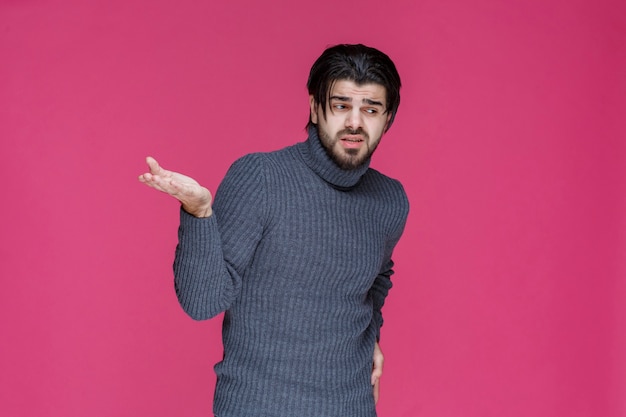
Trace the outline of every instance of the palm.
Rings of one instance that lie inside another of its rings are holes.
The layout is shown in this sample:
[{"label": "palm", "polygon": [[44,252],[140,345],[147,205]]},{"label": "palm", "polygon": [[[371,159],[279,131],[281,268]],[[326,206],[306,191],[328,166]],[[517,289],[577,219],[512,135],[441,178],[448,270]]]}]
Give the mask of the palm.
[{"label": "palm", "polygon": [[178,200],[183,204],[183,208],[190,213],[199,217],[205,217],[211,214],[210,208],[212,197],[208,189],[202,186],[194,179],[185,175],[175,172],[163,169],[154,158],[149,157],[146,159],[150,172],[139,175],[139,180],[149,186],[172,196]]}]

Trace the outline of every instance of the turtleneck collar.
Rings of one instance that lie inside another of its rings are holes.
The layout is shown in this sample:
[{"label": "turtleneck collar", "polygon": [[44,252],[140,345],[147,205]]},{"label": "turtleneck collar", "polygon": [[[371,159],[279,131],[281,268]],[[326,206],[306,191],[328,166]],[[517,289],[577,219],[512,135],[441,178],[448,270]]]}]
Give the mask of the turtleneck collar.
[{"label": "turtleneck collar", "polygon": [[328,156],[319,139],[317,129],[314,125],[308,128],[308,139],[298,147],[301,155],[306,165],[325,181],[338,189],[344,190],[348,190],[356,186],[361,178],[369,168],[370,159],[367,159],[363,165],[353,170],[346,170],[342,169]]}]

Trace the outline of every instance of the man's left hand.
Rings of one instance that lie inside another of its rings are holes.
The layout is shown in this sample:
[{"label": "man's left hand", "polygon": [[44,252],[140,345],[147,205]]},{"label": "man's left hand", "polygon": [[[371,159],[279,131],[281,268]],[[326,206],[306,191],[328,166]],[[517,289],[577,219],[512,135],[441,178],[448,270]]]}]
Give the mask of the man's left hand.
[{"label": "man's left hand", "polygon": [[380,380],[383,371],[384,357],[378,342],[376,342],[375,345],[373,357],[373,369],[371,379],[371,383],[373,387],[373,392],[375,404],[377,404],[379,397]]}]

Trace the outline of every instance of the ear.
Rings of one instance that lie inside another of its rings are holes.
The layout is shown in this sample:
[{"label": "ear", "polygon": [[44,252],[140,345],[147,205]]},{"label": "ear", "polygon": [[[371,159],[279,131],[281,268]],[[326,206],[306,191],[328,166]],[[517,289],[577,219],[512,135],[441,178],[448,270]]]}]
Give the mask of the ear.
[{"label": "ear", "polygon": [[310,95],[310,113],[311,121],[314,125],[318,123],[317,110],[317,106],[313,95]]}]

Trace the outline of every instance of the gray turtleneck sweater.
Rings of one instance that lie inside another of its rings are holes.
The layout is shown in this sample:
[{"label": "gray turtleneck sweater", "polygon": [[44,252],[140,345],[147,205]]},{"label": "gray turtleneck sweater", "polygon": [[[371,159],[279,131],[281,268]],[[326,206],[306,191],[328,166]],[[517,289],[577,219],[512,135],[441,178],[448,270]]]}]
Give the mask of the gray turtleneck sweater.
[{"label": "gray turtleneck sweater", "polygon": [[233,164],[216,193],[212,217],[200,219],[181,211],[181,222],[174,266],[176,291],[183,309],[194,319],[207,319],[225,311],[223,326],[224,359],[214,367],[218,377],[214,401],[214,413],[220,417],[375,417],[376,413],[370,382],[373,351],[383,321],[381,309],[391,284],[392,252],[402,233],[408,213],[408,201],[400,183],[368,167],[369,163],[356,170],[342,170],[327,157],[314,128],[309,130],[308,140],[275,152],[247,155]]}]

